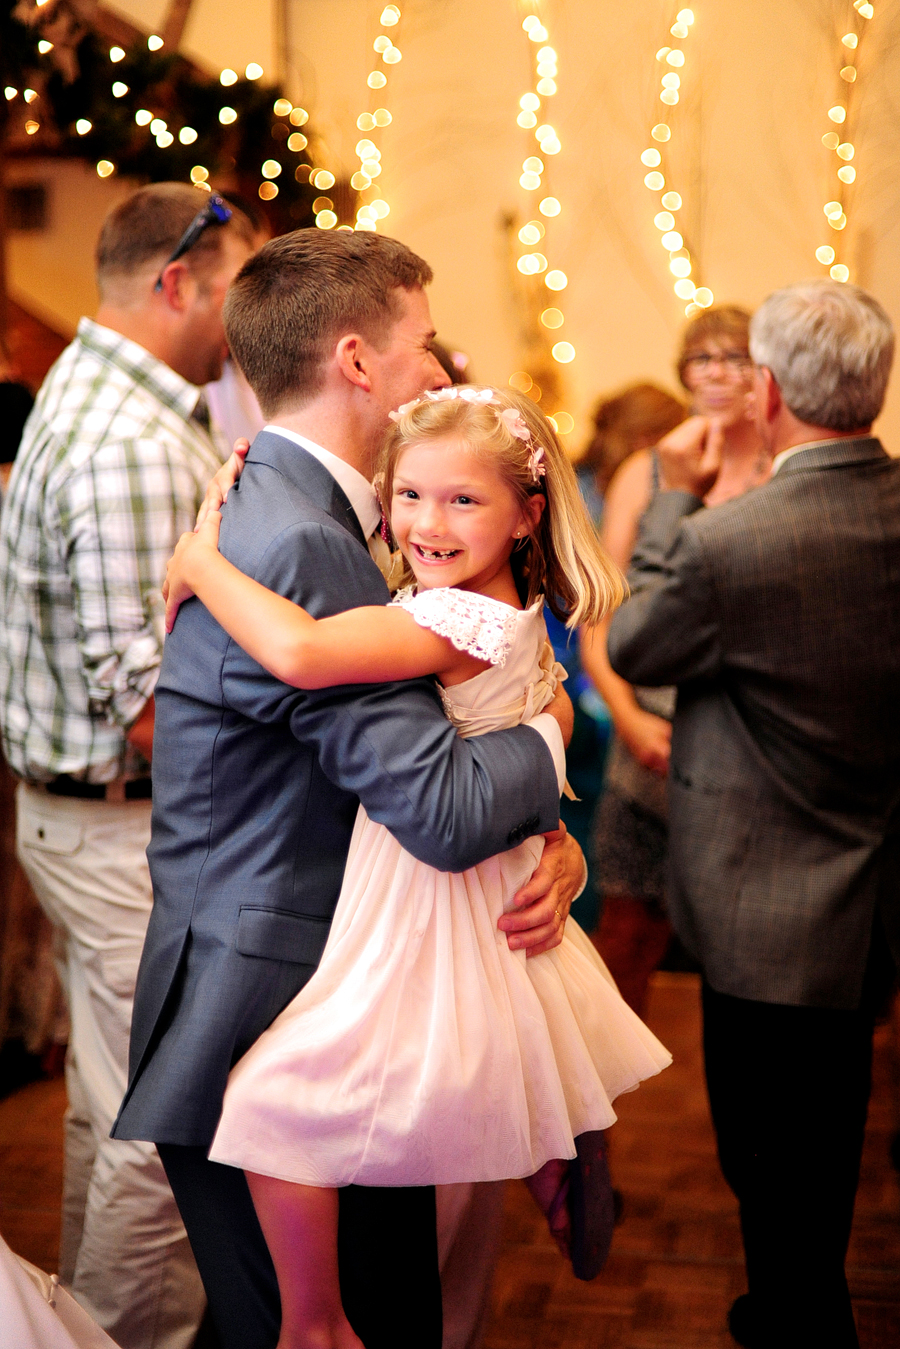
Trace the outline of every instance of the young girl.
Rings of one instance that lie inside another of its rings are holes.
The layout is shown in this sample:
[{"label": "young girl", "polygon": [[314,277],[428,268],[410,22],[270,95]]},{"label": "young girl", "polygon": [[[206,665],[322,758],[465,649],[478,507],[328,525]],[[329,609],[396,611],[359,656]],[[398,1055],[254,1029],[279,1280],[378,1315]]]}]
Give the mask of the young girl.
[{"label": "young girl", "polygon": [[[610,1101],[671,1062],[668,1053],[623,1002],[589,941],[573,922],[558,948],[529,960],[510,949],[495,923],[537,864],[543,840],[533,837],[460,875],[440,873],[417,861],[360,807],[328,944],[316,974],[232,1071],[210,1157],[245,1169],[277,1271],[284,1315],[279,1349],[359,1346],[340,1305],[336,1268],[336,1186],[411,1185],[531,1177],[536,1197],[551,1214],[565,1201],[567,1160],[576,1157],[576,1138],[607,1128],[616,1119]],[[275,676],[302,689],[437,674],[446,711],[463,736],[528,721],[551,699],[558,677],[541,616],[543,597],[571,626],[595,622],[621,598],[621,580],[601,550],[582,504],[574,474],[549,424],[531,402],[504,391],[462,386],[430,394],[401,408],[383,454],[380,491],[411,582],[389,606],[361,608],[319,620],[235,570],[216,550],[218,516],[180,542],[169,572],[169,610],[193,591],[234,639]]]}]

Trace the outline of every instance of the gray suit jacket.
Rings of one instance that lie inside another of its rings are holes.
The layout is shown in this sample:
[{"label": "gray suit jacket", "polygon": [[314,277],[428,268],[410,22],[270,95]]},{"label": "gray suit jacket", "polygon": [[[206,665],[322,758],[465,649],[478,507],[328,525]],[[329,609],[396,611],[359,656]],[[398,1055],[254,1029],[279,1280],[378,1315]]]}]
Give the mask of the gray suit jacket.
[{"label": "gray suit jacket", "polygon": [[858,1004],[875,908],[880,904],[896,951],[900,889],[900,467],[873,438],[832,441],[796,453],[767,485],[712,510],[685,493],[660,493],[643,520],[630,576],[632,596],[612,621],[609,642],[611,665],[631,683],[678,685],[669,786],[671,909],[676,930],[716,991],[773,1003],[850,1009]]},{"label": "gray suit jacket", "polygon": [[[153,837],[149,854],[155,902],[138,978],[131,1042],[131,1081],[113,1136],[207,1146],[214,1134],[229,1068],[311,976],[325,946],[359,801],[417,857],[441,869],[458,871],[557,824],[559,801],[555,768],[544,740],[527,726],[463,742],[445,719],[433,680],[300,692],[273,679],[232,641],[197,600],[184,605],[166,647],[157,692],[153,776]],[[253,443],[242,478],[227,500],[221,532],[222,551],[241,569],[320,616],[389,599],[385,583],[371,559],[348,499],[319,462],[286,438],[264,432]]]}]

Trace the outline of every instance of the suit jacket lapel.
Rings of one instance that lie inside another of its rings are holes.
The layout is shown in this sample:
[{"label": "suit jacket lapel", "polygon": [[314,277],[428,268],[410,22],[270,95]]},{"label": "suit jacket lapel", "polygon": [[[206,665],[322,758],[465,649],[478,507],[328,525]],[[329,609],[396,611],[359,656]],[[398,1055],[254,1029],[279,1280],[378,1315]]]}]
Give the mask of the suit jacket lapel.
[{"label": "suit jacket lapel", "polygon": [[345,528],[367,548],[367,542],[355,511],[343,490],[319,460],[295,442],[269,431],[262,431],[256,437],[247,456],[247,462],[266,464],[280,474],[296,489]]}]

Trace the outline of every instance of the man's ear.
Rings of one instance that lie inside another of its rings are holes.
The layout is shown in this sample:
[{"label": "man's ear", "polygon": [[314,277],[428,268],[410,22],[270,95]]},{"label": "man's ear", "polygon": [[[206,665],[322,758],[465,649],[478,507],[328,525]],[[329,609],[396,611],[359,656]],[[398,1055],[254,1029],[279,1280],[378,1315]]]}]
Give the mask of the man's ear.
[{"label": "man's ear", "polygon": [[766,423],[773,423],[777,418],[783,405],[783,401],[780,389],[769,367],[761,366],[758,371],[762,382],[762,406]]},{"label": "man's ear", "polygon": [[161,285],[157,291],[154,287],[155,294],[161,295],[170,308],[179,312],[184,311],[188,306],[195,283],[193,277],[184,263],[180,261],[172,261],[164,267],[160,275]]},{"label": "man's ear", "polygon": [[358,334],[350,333],[340,339],[335,350],[335,357],[338,368],[343,376],[352,384],[366,393],[371,392],[372,385],[367,366],[368,347],[364,339]]}]

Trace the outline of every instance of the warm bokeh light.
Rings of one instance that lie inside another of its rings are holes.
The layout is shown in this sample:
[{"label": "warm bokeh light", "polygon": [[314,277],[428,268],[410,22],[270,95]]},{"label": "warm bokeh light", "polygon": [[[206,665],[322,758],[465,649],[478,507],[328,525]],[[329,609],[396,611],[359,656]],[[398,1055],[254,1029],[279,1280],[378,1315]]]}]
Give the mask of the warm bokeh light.
[{"label": "warm bokeh light", "polygon": [[555,269],[548,272],[545,277],[545,284],[550,290],[559,291],[565,289],[568,284],[568,279],[566,275],[562,270]]},{"label": "warm bokeh light", "polygon": [[564,322],[564,316],[560,310],[553,307],[544,310],[541,315],[541,321],[544,326],[552,330],[556,330],[563,326]]},{"label": "warm bokeh light", "polygon": [[527,246],[533,246],[538,243],[545,233],[544,227],[538,222],[532,221],[523,226],[518,233],[519,240]]},{"label": "warm bokeh light", "polygon": [[695,290],[693,298],[695,304],[702,308],[707,308],[713,305],[714,299],[713,293],[709,288],[703,287],[699,287]]},{"label": "warm bokeh light", "polygon": [[654,191],[660,191],[665,185],[665,179],[663,174],[657,171],[653,171],[644,176],[644,183],[647,188]]},{"label": "warm bokeh light", "polygon": [[92,122],[87,119],[78,119],[75,124],[76,133],[80,136],[86,135],[92,128]]},{"label": "warm bokeh light", "polygon": [[198,138],[198,133],[194,128],[186,126],[178,132],[178,138],[181,144],[186,145],[193,144]]},{"label": "warm bokeh light", "polygon": [[654,218],[654,223],[659,230],[666,232],[670,231],[674,228],[675,222],[675,218],[669,211],[660,211]]},{"label": "warm bokeh light", "polygon": [[522,393],[528,393],[533,386],[533,381],[530,375],[526,372],[522,371],[512,373],[509,378],[508,383],[511,387]]},{"label": "warm bokeh light", "polygon": [[288,148],[294,152],[300,152],[308,146],[308,138],[303,133],[297,132],[293,132],[288,138],[286,143]]},{"label": "warm bokeh light", "polygon": [[843,283],[849,281],[849,270],[847,266],[843,264],[835,264],[830,269],[830,275],[833,280]]},{"label": "warm bokeh light", "polygon": [[659,166],[661,162],[661,155],[659,151],[654,149],[650,149],[643,151],[640,157],[643,164],[649,168],[655,168]]},{"label": "warm bokeh light", "polygon": [[383,72],[375,70],[371,72],[367,78],[367,83],[370,88],[375,89],[380,89],[385,87],[387,83],[387,78]]},{"label": "warm bokeh light", "polygon": [[278,194],[279,190],[277,185],[270,181],[265,181],[259,186],[258,193],[259,197],[265,201],[273,200]]},{"label": "warm bokeh light", "polygon": [[311,176],[311,180],[314,186],[320,190],[327,190],[334,186],[335,180],[334,174],[327,170],[319,169]]},{"label": "warm bokeh light", "polygon": [[97,175],[102,178],[106,178],[112,175],[115,171],[115,166],[111,161],[103,159],[98,162],[96,168]]},{"label": "warm bokeh light", "polygon": [[271,179],[278,177],[282,171],[282,166],[279,162],[272,159],[267,159],[263,164],[261,168],[261,173],[264,178]]},{"label": "warm bokeh light", "polygon": [[558,200],[554,197],[547,197],[539,203],[539,211],[546,217],[557,217],[561,212],[561,206]]},{"label": "warm bokeh light", "polygon": [[239,77],[235,71],[229,68],[226,68],[221,71],[219,79],[221,84],[226,87],[230,87],[236,83]]},{"label": "warm bokeh light", "polygon": [[152,33],[147,40],[147,46],[149,50],[154,51],[160,50],[164,44],[163,37]]},{"label": "warm bokeh light", "polygon": [[575,349],[571,343],[565,341],[554,344],[552,348],[552,353],[553,357],[557,362],[565,364],[569,363],[574,359],[576,354]]},{"label": "warm bokeh light", "polygon": [[273,105],[273,110],[278,117],[288,117],[293,109],[293,106],[290,100],[283,98],[278,98]]},{"label": "warm bokeh light", "polygon": [[660,237],[662,245],[669,251],[676,251],[681,249],[684,244],[683,236],[678,231],[668,231]]},{"label": "warm bokeh light", "polygon": [[245,68],[245,76],[247,80],[254,81],[259,79],[264,75],[264,70],[262,66],[255,62],[250,62]]},{"label": "warm bokeh light", "polygon": [[562,411],[557,411],[549,419],[554,425],[558,433],[562,435],[568,435],[574,428],[575,423],[573,417],[568,412]]},{"label": "warm bokeh light", "polygon": [[112,93],[115,98],[123,98],[129,91],[129,86],[121,81],[115,81],[112,86]]},{"label": "warm bokeh light", "polygon": [[234,108],[226,105],[221,108],[218,115],[219,121],[224,125],[229,125],[234,123],[237,119],[238,114]]},{"label": "warm bokeh light", "polygon": [[337,224],[338,218],[334,211],[327,209],[319,212],[316,216],[316,226],[320,229],[333,229]]},{"label": "warm bokeh light", "polygon": [[828,110],[828,114],[829,119],[837,124],[843,124],[846,119],[846,109],[841,105],[835,105]]},{"label": "warm bokeh light", "polygon": [[204,184],[209,177],[209,171],[206,167],[197,165],[192,168],[190,172],[190,178],[195,185]]},{"label": "warm bokeh light", "polygon": [[846,184],[854,183],[856,176],[856,169],[849,165],[844,165],[838,169],[837,174],[838,178]]},{"label": "warm bokeh light", "polygon": [[817,260],[824,265],[829,265],[834,262],[835,254],[835,249],[829,246],[820,246],[816,251],[815,255]]},{"label": "warm bokeh light", "polygon": [[293,126],[298,127],[305,125],[309,119],[309,114],[303,107],[294,107],[289,117],[289,121]]}]

